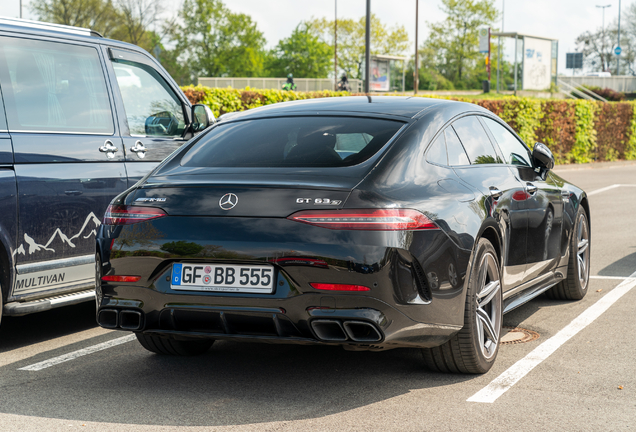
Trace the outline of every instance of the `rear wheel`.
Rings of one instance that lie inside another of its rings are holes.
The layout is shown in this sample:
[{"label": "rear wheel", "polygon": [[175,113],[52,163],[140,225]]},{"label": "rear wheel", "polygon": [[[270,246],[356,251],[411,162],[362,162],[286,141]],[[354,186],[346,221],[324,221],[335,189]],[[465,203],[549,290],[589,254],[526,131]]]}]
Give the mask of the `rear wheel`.
[{"label": "rear wheel", "polygon": [[546,292],[549,298],[561,300],[577,300],[581,299],[586,295],[589,280],[590,262],[590,225],[583,207],[579,206],[573,231],[570,241],[570,254],[568,264],[567,278]]},{"label": "rear wheel", "polygon": [[140,333],[135,333],[140,344],[147,350],[157,354],[167,355],[188,356],[200,355],[208,351],[214,342],[212,339],[202,339],[194,338],[186,340],[180,340],[165,338],[159,336]]},{"label": "rear wheel", "polygon": [[441,346],[422,350],[425,364],[429,369],[442,372],[485,373],[490,369],[497,355],[501,331],[503,310],[502,305],[502,295],[499,266],[496,252],[491,243],[485,239],[480,239],[474,256],[472,260],[464,311],[464,328],[450,340]]}]

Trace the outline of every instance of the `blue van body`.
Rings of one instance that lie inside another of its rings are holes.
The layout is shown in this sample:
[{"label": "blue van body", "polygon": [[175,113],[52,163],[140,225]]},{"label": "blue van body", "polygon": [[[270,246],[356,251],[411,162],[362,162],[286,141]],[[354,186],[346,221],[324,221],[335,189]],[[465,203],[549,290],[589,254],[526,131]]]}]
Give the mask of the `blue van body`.
[{"label": "blue van body", "polygon": [[95,236],[103,215],[111,199],[128,188],[191,137],[192,107],[182,91],[157,60],[137,46],[104,38],[91,30],[15,19],[0,18],[0,284],[1,292],[0,315],[21,315],[94,299],[95,275]]}]

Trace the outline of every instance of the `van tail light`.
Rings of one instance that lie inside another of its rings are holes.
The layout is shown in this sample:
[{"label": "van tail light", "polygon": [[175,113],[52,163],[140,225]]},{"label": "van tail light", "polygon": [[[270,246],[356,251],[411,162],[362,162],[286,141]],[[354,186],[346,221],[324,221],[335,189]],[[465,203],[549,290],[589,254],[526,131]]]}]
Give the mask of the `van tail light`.
[{"label": "van tail light", "polygon": [[138,282],[141,278],[141,276],[116,275],[107,275],[101,277],[102,282],[103,281],[110,282]]},{"label": "van tail light", "polygon": [[128,225],[162,217],[167,215],[162,209],[158,208],[120,205],[109,205],[104,216],[103,223],[105,225]]},{"label": "van tail light", "polygon": [[439,228],[429,218],[419,211],[411,209],[345,209],[343,210],[317,210],[301,211],[290,215],[287,219],[325,228],[337,230],[360,230],[383,231],[422,230],[433,230]]}]

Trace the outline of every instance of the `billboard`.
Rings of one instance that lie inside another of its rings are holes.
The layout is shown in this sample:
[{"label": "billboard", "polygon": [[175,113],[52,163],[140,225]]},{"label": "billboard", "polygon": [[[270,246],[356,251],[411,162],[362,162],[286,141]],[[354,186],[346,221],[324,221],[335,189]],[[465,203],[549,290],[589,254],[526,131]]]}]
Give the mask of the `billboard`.
[{"label": "billboard", "polygon": [[370,82],[369,89],[372,91],[390,91],[390,83],[389,60],[375,59],[371,59],[370,62],[371,73],[370,76]]},{"label": "billboard", "polygon": [[552,40],[541,39],[525,36],[524,41],[523,66],[523,76],[522,81],[524,90],[545,90],[549,88],[551,83],[552,55]]}]

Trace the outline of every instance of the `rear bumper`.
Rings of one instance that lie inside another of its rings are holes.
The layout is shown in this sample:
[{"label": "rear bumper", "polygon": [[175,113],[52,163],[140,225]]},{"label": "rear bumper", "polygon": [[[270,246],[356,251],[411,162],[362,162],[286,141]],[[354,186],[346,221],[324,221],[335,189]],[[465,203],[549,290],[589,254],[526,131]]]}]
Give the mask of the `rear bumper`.
[{"label": "rear bumper", "polygon": [[[163,335],[176,338],[180,336],[257,341],[273,343],[320,344],[346,345],[354,349],[381,349],[401,347],[431,347],[441,345],[460,330],[461,326],[420,322],[414,321],[395,307],[375,298],[364,296],[305,294],[282,300],[257,301],[246,299],[158,293],[143,287],[118,287],[116,296],[104,295],[99,298],[98,321],[102,327]],[[433,305],[412,305],[421,308]]]}]

